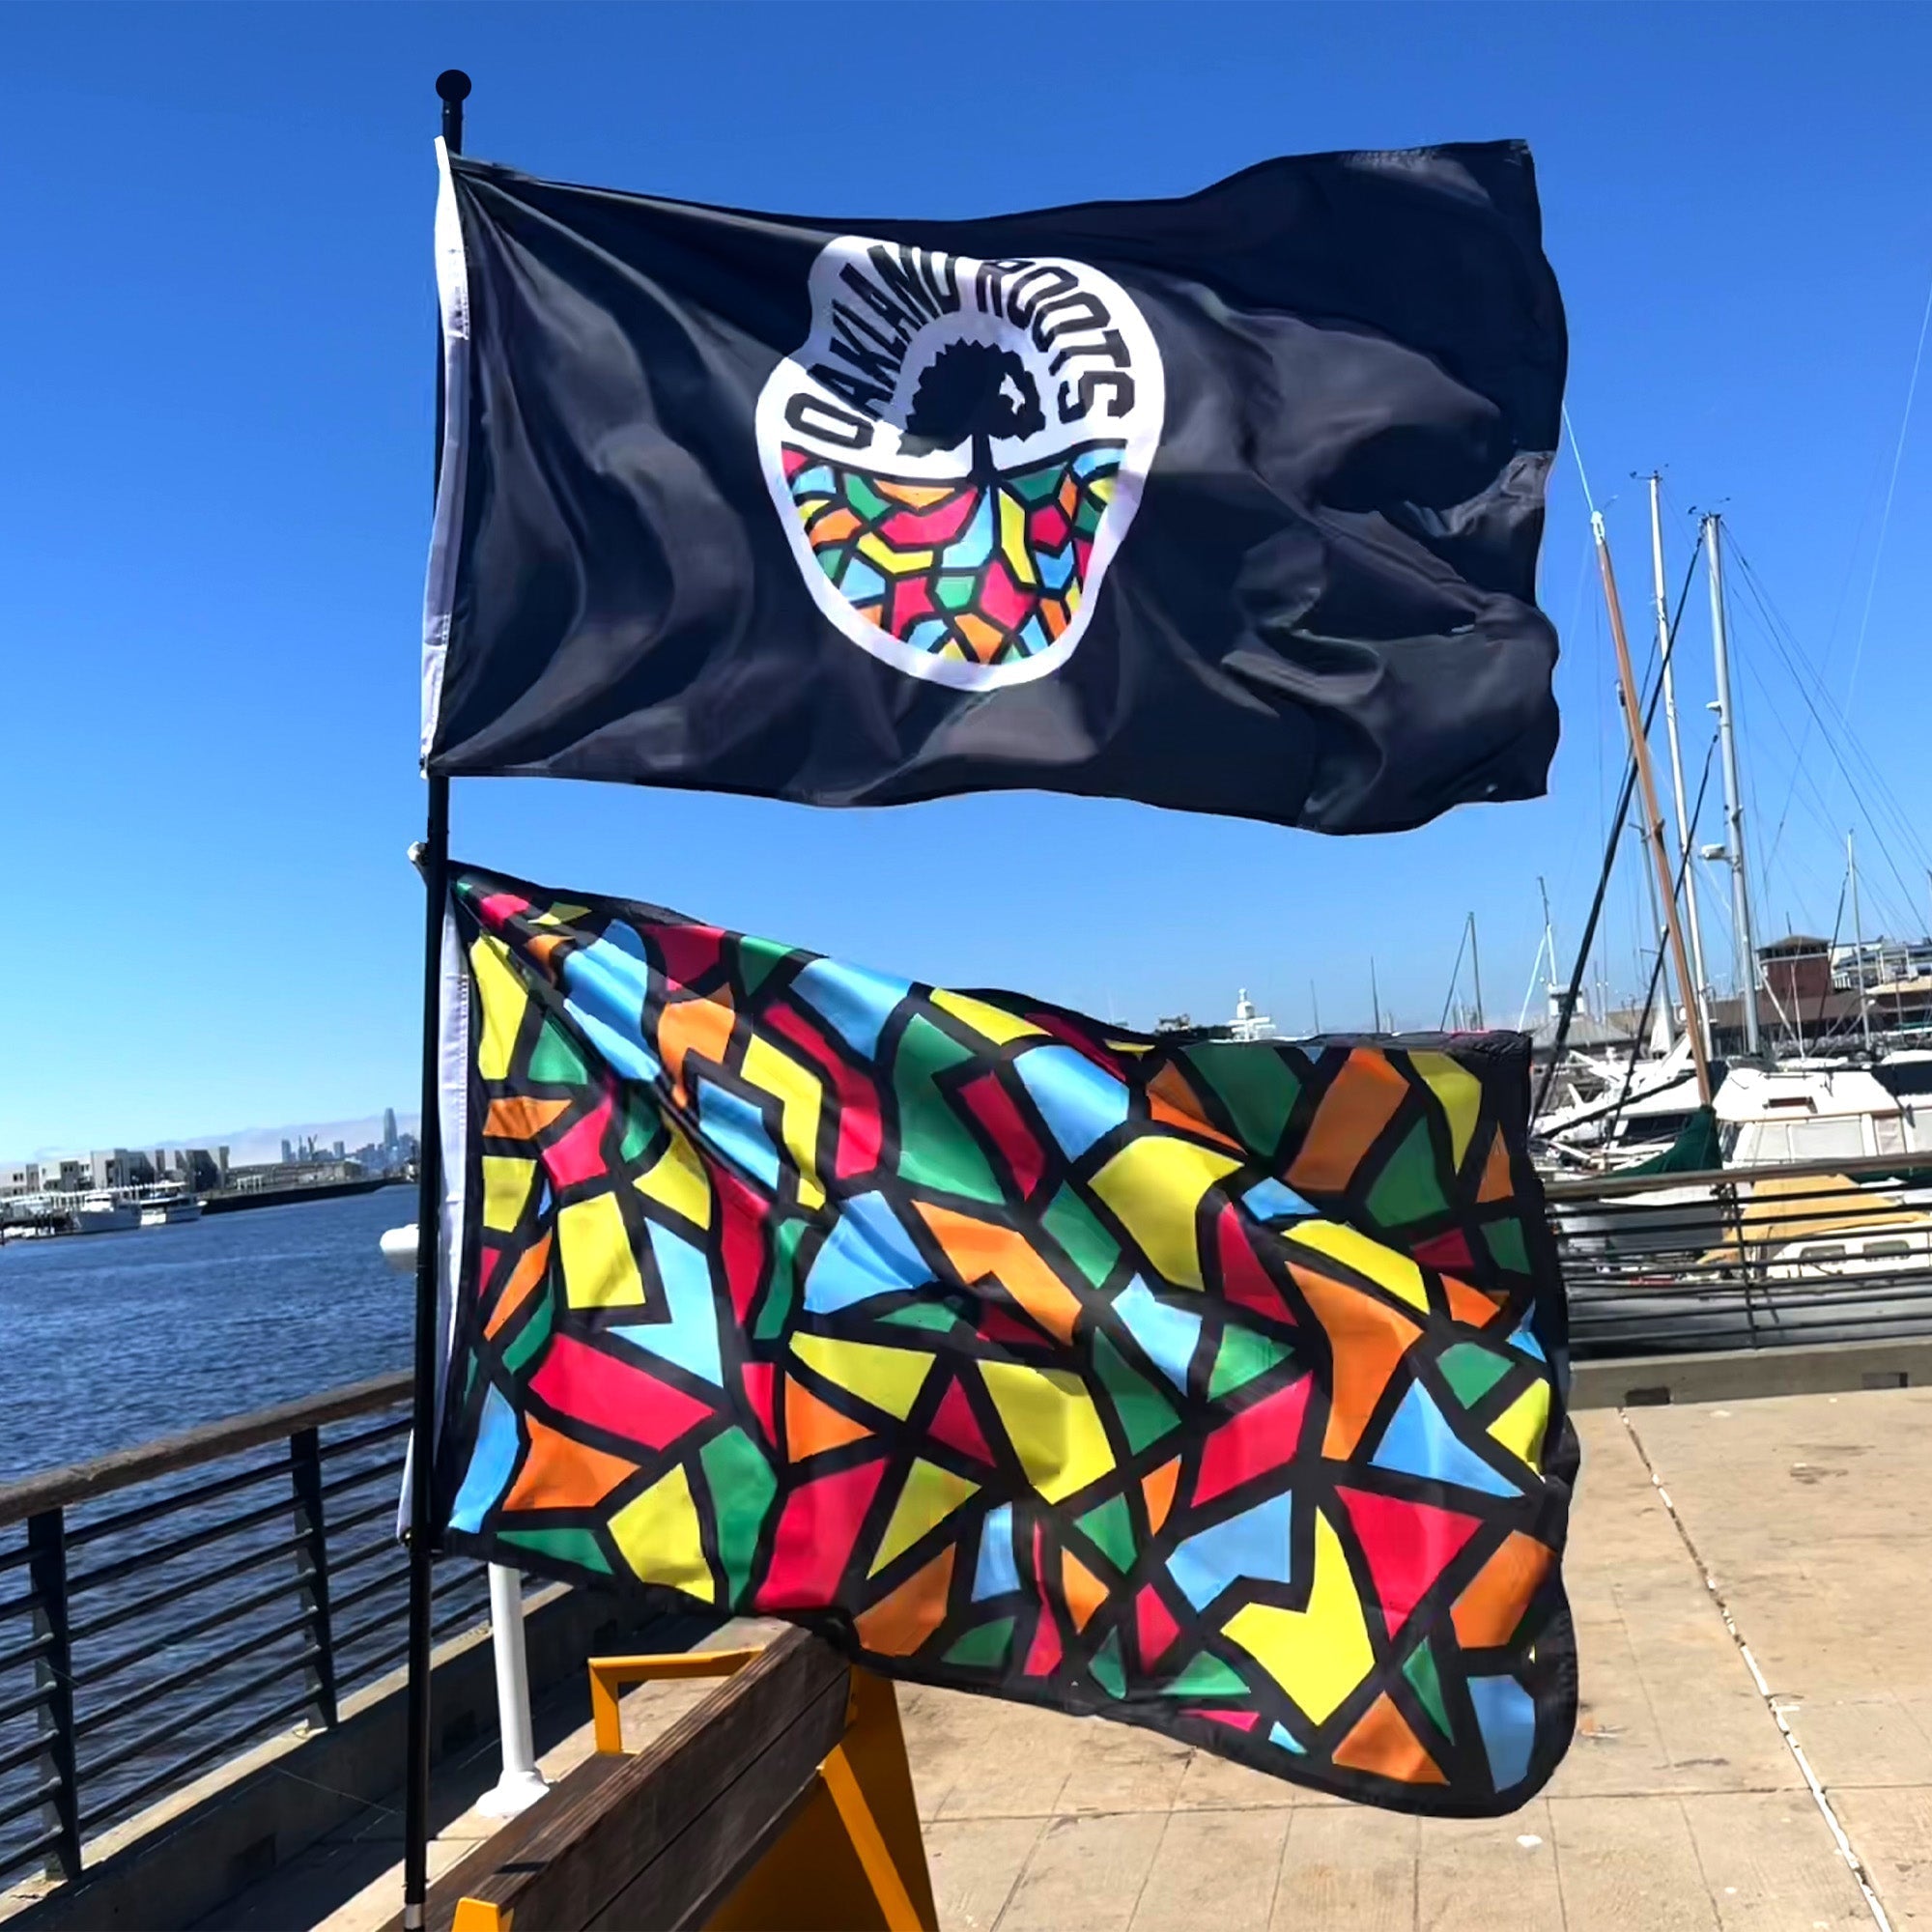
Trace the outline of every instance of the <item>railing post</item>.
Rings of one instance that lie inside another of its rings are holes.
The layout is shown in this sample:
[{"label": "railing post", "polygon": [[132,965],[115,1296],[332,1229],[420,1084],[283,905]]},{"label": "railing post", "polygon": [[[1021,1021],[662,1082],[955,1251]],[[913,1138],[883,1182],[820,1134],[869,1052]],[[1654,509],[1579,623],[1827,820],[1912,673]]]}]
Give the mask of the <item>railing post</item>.
[{"label": "railing post", "polygon": [[40,1697],[40,1769],[45,1800],[43,1809],[43,1824],[60,1834],[48,1857],[48,1875],[70,1881],[80,1875],[81,1857],[64,1511],[58,1507],[29,1516],[26,1523],[35,1638],[42,1643],[34,1663]]},{"label": "railing post", "polygon": [[497,1784],[478,1801],[476,1808],[486,1816],[508,1817],[517,1815],[543,1797],[549,1788],[535,1756],[520,1571],[511,1566],[488,1565],[493,1649],[496,1673],[502,1770]]},{"label": "railing post", "polygon": [[337,1720],[337,1687],[329,1600],[319,1431],[311,1427],[294,1431],[289,1438],[297,1540],[298,1583],[312,1657],[305,1669],[315,1726],[332,1728]]}]

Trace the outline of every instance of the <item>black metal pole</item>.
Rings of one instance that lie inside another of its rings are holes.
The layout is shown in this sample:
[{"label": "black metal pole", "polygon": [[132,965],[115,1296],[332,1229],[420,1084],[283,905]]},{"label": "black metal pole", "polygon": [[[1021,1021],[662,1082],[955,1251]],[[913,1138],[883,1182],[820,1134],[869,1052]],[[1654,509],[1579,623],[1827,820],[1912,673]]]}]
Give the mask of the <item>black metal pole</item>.
[{"label": "black metal pole", "polygon": [[[430,1688],[433,1607],[432,1529],[436,1393],[440,1342],[437,1321],[442,1189],[439,1108],[440,952],[447,887],[449,780],[433,775],[428,778],[427,822],[420,866],[425,891],[417,1259],[416,1263],[412,1480],[409,1515],[409,1625],[403,1926],[413,1932],[424,1925],[430,1797]],[[450,153],[461,153],[464,106],[472,86],[467,73],[451,69],[439,75],[435,86],[441,102],[441,135]],[[443,406],[441,345],[438,345],[436,465],[440,476]]]}]

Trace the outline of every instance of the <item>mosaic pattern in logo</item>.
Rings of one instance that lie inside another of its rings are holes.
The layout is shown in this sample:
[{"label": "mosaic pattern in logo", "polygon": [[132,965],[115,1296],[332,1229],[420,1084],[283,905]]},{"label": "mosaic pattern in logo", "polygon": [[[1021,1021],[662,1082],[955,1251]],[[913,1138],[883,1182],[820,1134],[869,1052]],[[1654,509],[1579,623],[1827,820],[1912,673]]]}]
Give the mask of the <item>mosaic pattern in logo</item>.
[{"label": "mosaic pattern in logo", "polygon": [[437,1485],[449,1546],[683,1607],[801,1620],[883,1672],[1141,1724],[1305,1784],[1398,1808],[1467,1815],[1512,1810],[1549,1776],[1575,1721],[1575,1657],[1558,1567],[1577,1456],[1546,1349],[1561,1319],[1550,1246],[1521,1139],[1528,1077],[1520,1040],[1190,1042],[1130,1034],[1020,996],[937,990],[621,902],[583,901],[473,872],[455,891],[469,1009],[465,1250]]},{"label": "mosaic pattern in logo", "polygon": [[958,663],[999,667],[1043,654],[1065,635],[1080,608],[1095,533],[1115,489],[1121,445],[1089,446],[1035,469],[1001,475],[989,490],[969,482],[957,487],[902,483],[821,460],[793,445],[784,446],[783,463],[808,539],[824,573],[864,618],[922,652]]},{"label": "mosaic pattern in logo", "polygon": [[776,369],[759,396],[755,425],[763,472],[809,589],[824,614],[851,640],[906,674],[976,690],[1050,674],[1069,658],[1087,628],[1103,578],[1133,519],[1159,439],[1165,403],[1161,357],[1135,302],[1118,283],[1086,263],[1025,257],[987,263],[853,236],[829,242],[810,270],[811,332]]}]

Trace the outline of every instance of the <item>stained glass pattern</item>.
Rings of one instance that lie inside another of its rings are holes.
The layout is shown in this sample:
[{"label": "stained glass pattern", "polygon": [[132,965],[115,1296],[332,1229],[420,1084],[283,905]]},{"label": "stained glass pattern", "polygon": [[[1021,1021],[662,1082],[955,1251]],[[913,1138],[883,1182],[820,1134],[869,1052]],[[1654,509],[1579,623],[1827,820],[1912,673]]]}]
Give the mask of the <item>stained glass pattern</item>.
[{"label": "stained glass pattern", "polygon": [[453,892],[468,1015],[464,1243],[437,1483],[446,1546],[689,1609],[801,1620],[883,1672],[1134,1722],[1314,1787],[1396,1808],[1473,1816],[1512,1810],[1548,1777],[1574,1724],[1576,1664],[1558,1568],[1577,1451],[1560,1401],[1561,1290],[1522,1139],[1528,1066],[1520,1038],[1225,1043],[1132,1034],[1018,995],[934,989],[623,902],[573,899],[473,871]]},{"label": "stained glass pattern", "polygon": [[981,480],[969,476],[935,484],[902,480],[838,464],[789,444],[781,450],[785,475],[811,549],[827,579],[868,621],[916,649],[944,659],[988,665],[1006,664],[1043,653],[1065,630],[1080,606],[1100,520],[1113,496],[1123,446],[1102,441],[1065,452],[1045,463]]}]

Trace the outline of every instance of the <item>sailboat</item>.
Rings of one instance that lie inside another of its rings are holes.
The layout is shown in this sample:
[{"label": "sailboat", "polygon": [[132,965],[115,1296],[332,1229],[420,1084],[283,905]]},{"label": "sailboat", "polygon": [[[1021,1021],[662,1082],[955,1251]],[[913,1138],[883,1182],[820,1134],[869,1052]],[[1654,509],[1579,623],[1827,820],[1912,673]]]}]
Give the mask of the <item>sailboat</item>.
[{"label": "sailboat", "polygon": [[[1847,839],[1847,867],[1859,980],[1856,1007],[1863,1052],[1860,1059],[1807,1052],[1787,1009],[1802,1004],[1767,980],[1754,935],[1725,618],[1722,520],[1705,516],[1700,533],[1709,578],[1727,838],[1705,852],[1729,871],[1734,951],[1749,967],[1736,1006],[1744,1052],[1729,1064],[1718,1059],[1691,861],[1694,819],[1683,784],[1663,585],[1658,482],[1653,476],[1651,502],[1661,680],[1677,815],[1676,852],[1668,854],[1648,771],[1642,725],[1599,519],[1597,536],[1624,679],[1633,763],[1618,824],[1639,787],[1660,888],[1653,896],[1674,962],[1681,1005],[1663,1004],[1664,1024],[1682,1028],[1665,1051],[1645,1057],[1569,1053],[1545,1081],[1535,1130],[1539,1157],[1552,1178],[1608,1175],[1624,1179],[1601,1198],[1581,1198],[1581,1189],[1551,1188],[1559,1238],[1584,1267],[1640,1268],[1645,1257],[1718,1255],[1751,1215],[1756,1191],[1839,1189],[1827,1213],[1834,1238],[1808,1228],[1810,1254],[1775,1267],[1776,1279],[1810,1274],[1861,1249],[1864,1235],[1917,1254],[1919,1233],[1879,1221],[1920,1216],[1932,1190],[1908,1184],[1897,1199],[1865,1196],[1819,1164],[1932,1154],[1932,1051],[1879,1053],[1864,985],[1856,847]],[[1779,1057],[1776,1033],[1781,1024],[1801,1051]],[[1779,1019],[1769,1031],[1761,1024],[1760,996],[1767,997]],[[1781,1168],[1810,1171],[1786,1181],[1764,1172]],[[1740,1175],[1731,1185],[1708,1178],[1724,1169]],[[1756,1237],[1737,1250],[1755,1255],[1768,1244]],[[1657,1184],[1634,1189],[1624,1182],[1655,1175]],[[1568,996],[1572,1009],[1581,978],[1581,957]],[[1661,945],[1652,998],[1665,961]],[[1616,854],[1613,839],[1598,898]]]}]

